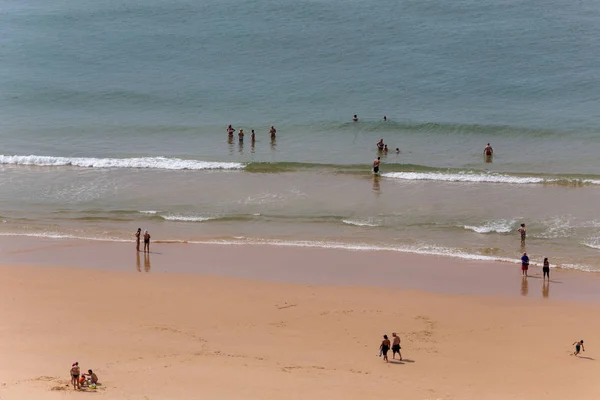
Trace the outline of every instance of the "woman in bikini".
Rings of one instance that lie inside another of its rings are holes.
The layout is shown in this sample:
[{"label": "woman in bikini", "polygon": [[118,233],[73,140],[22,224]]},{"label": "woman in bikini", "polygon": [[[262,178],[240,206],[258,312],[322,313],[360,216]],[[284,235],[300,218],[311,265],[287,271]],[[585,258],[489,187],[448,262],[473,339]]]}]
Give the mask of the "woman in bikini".
[{"label": "woman in bikini", "polygon": [[71,379],[71,383],[73,384],[74,390],[80,389],[80,380],[79,382],[80,368],[77,361],[76,362],[72,364],[72,367],[70,371]]}]

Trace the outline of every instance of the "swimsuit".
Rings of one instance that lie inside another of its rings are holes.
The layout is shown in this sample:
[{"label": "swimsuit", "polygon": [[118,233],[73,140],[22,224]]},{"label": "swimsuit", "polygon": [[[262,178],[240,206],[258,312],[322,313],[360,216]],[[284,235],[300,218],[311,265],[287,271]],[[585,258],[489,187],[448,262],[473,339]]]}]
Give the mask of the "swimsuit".
[{"label": "swimsuit", "polygon": [[381,352],[385,355],[387,355],[388,351],[389,351],[389,347],[386,345],[382,345],[381,350]]},{"label": "swimsuit", "polygon": [[392,346],[392,349],[393,353],[400,353],[400,350],[401,348],[399,344],[396,344]]},{"label": "swimsuit", "polygon": [[373,168],[374,173],[378,173],[379,171],[379,167],[377,166]]},{"label": "swimsuit", "polygon": [[549,266],[544,266],[543,269],[543,274],[544,276],[548,276],[549,279]]}]

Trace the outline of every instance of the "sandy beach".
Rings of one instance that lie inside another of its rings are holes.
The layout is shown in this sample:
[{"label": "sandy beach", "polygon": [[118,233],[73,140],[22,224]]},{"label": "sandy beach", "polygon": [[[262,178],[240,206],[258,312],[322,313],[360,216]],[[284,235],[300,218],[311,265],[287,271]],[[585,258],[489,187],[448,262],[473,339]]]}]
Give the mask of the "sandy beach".
[{"label": "sandy beach", "polygon": [[[524,296],[516,266],[412,255],[378,253],[372,268],[368,266],[359,274],[349,259],[362,264],[366,252],[288,248],[256,248],[249,246],[194,246],[192,250],[156,245],[149,270],[142,254],[139,272],[135,263],[136,257],[129,244],[78,243],[14,239],[0,241],[1,328],[0,399],[74,398],[86,395],[67,387],[71,362],[78,361],[83,370],[94,369],[102,384],[95,395],[107,398],[132,399],[183,399],[206,398],[239,399],[321,398],[498,399],[595,399],[600,388],[595,378],[600,369],[594,337],[600,328],[598,299],[591,294],[595,276],[581,273],[554,273],[549,295],[544,296],[538,272],[533,270]],[[404,361],[386,363],[377,356],[382,334],[396,332],[401,336]],[[571,356],[574,340],[585,339],[587,347],[581,358]],[[439,283],[445,279],[451,265],[455,291]],[[385,262],[397,260],[400,268],[389,268]],[[116,262],[127,251],[129,262]],[[499,286],[488,294],[481,293],[483,288]],[[301,269],[303,278],[288,272]],[[486,274],[496,281],[480,280]],[[501,288],[510,281],[511,289]]]}]

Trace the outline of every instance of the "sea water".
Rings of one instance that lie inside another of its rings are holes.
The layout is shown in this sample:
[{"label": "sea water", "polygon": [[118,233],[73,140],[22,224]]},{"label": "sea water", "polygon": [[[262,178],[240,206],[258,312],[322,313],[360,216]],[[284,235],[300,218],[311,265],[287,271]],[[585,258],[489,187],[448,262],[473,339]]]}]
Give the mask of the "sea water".
[{"label": "sea water", "polygon": [[[0,234],[129,241],[137,227],[150,230],[154,239],[165,241],[252,243],[418,252],[470,258],[513,260],[526,250],[535,261],[548,256],[552,264],[587,270],[599,270],[600,224],[596,206],[600,193],[600,69],[600,11],[594,2],[541,1],[369,2],[329,0],[297,1],[201,1],[41,2],[27,0],[3,4],[0,27]],[[245,141],[227,137],[226,126],[245,129]],[[496,151],[492,163],[484,163],[482,151],[488,141]],[[522,247],[516,230],[522,221],[529,227],[526,245]],[[380,155],[382,176],[372,176],[370,165]],[[375,144],[382,137],[390,152],[378,154]],[[267,134],[272,124],[278,129],[276,141]],[[256,130],[256,142],[250,142],[250,130]]]}]

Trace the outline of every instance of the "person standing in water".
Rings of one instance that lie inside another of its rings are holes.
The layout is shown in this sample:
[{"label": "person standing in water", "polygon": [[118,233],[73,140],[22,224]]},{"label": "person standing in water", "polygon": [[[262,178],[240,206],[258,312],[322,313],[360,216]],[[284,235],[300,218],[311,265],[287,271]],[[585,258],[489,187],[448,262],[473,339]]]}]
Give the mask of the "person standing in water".
[{"label": "person standing in water", "polygon": [[523,253],[523,256],[521,257],[522,265],[522,275],[525,277],[529,276],[528,275],[529,258],[527,255],[527,253]]},{"label": "person standing in water", "polygon": [[384,359],[384,361],[388,362],[388,357],[387,355],[389,350],[391,346],[390,340],[389,340],[387,335],[384,335],[383,337],[384,339],[381,344],[380,346],[380,350],[383,355]]},{"label": "person standing in water", "polygon": [[354,115],[352,120],[354,121],[352,122],[358,122],[358,118],[356,114]]},{"label": "person standing in water", "polygon": [[547,276],[549,282],[549,278],[550,266],[548,258],[544,258],[543,265],[543,279],[545,280]]},{"label": "person standing in water", "polygon": [[233,125],[229,125],[227,129],[228,136],[231,137],[232,137],[235,131],[234,127],[233,129],[232,126]]},{"label": "person standing in water", "polygon": [[255,132],[253,128],[251,131],[251,140],[254,144],[255,140]]},{"label": "person standing in water", "polygon": [[150,252],[150,240],[151,236],[148,232],[147,229],[146,231],[145,229],[143,239],[144,237],[144,252]]},{"label": "person standing in water", "polygon": [[384,114],[383,119],[384,122],[387,121],[387,118]]},{"label": "person standing in water", "polygon": [[378,158],[373,162],[373,172],[376,174],[380,173],[379,172],[380,161],[380,157],[376,157]]},{"label": "person standing in water", "polygon": [[383,142],[383,138],[381,138],[377,143],[376,145],[378,149],[378,151],[382,152],[385,146]]},{"label": "person standing in water", "polygon": [[244,134],[243,129],[240,129],[238,135],[239,141],[243,141],[244,137]]},{"label": "person standing in water", "polygon": [[518,230],[519,234],[520,232],[521,242],[525,242],[526,238],[526,227],[524,223],[523,222]]},{"label": "person standing in water", "polygon": [[270,131],[270,135],[271,139],[275,139],[276,135],[276,131],[277,132],[274,126],[271,126]]},{"label": "person standing in water", "polygon": [[73,385],[74,390],[80,389],[80,383],[79,379],[80,373],[80,368],[78,364],[78,362],[72,363],[72,367],[70,371],[71,381]]},{"label": "person standing in water", "polygon": [[485,158],[485,161],[489,163],[490,162],[492,161],[493,153],[493,149],[490,144],[489,142],[484,149],[483,153]]}]

